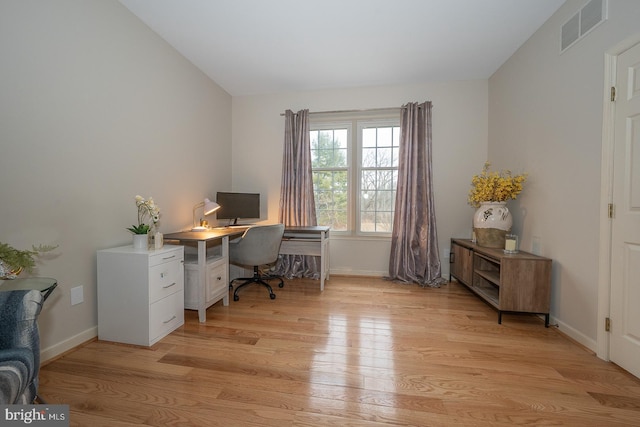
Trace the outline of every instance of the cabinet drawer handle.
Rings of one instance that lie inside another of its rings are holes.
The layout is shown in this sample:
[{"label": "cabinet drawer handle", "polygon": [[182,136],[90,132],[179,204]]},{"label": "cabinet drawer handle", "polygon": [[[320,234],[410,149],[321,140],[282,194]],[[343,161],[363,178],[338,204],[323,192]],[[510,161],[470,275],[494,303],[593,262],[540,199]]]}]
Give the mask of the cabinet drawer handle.
[{"label": "cabinet drawer handle", "polygon": [[170,256],[161,258],[164,260],[168,260],[176,257],[176,255],[174,255]]},{"label": "cabinet drawer handle", "polygon": [[177,282],[174,282],[168,285],[163,286],[163,289],[166,289],[171,287],[177,284],[175,283]]},{"label": "cabinet drawer handle", "polygon": [[176,319],[176,317],[174,314],[171,318],[165,321],[162,322],[165,324],[169,323],[175,319]]}]

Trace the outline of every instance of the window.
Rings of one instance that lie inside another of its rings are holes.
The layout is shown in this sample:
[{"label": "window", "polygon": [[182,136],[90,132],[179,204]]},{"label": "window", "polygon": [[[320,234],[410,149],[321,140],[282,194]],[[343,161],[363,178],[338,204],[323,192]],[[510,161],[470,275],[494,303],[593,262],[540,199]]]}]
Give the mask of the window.
[{"label": "window", "polygon": [[[355,119],[339,122],[311,122],[310,137],[314,194],[318,224],[331,226],[332,231],[360,234],[378,235],[391,233],[392,229],[397,179],[399,148],[399,118],[386,119]],[[356,138],[352,138],[353,128],[357,130]]]},{"label": "window", "polygon": [[399,126],[377,126],[373,124],[364,124],[359,127],[359,135],[361,139],[359,169],[360,183],[359,226],[359,232],[374,232],[391,233],[392,229],[397,182],[399,147]]}]

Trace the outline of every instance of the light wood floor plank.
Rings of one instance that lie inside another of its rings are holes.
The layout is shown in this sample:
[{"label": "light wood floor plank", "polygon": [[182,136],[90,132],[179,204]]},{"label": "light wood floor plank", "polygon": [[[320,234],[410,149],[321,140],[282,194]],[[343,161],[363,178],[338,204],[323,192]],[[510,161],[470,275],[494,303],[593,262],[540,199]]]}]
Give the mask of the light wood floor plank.
[{"label": "light wood floor plank", "polygon": [[263,288],[250,287],[240,292],[240,300],[226,307],[219,303],[208,309],[206,323],[201,324],[195,311],[185,310],[185,325],[150,348],[97,341],[89,342],[41,368],[40,393],[47,402],[70,404],[71,425],[78,426],[341,426],[508,426],[519,425],[590,426],[640,426],[640,381],[615,365],[602,361],[534,316],[505,314],[499,326],[496,312],[456,282],[434,289],[370,278],[333,276],[320,293],[317,280],[287,280],[284,289],[276,288],[277,299],[271,301]]}]

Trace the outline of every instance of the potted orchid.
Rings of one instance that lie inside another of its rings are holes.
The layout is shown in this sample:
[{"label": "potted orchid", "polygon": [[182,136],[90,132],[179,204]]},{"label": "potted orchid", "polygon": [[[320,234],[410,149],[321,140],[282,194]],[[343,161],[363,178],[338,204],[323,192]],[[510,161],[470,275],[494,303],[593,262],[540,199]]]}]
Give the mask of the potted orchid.
[{"label": "potted orchid", "polygon": [[126,229],[130,231],[134,234],[139,235],[148,234],[151,228],[158,223],[160,215],[160,210],[151,197],[145,200],[141,195],[135,195],[135,201],[138,213],[138,224]]}]

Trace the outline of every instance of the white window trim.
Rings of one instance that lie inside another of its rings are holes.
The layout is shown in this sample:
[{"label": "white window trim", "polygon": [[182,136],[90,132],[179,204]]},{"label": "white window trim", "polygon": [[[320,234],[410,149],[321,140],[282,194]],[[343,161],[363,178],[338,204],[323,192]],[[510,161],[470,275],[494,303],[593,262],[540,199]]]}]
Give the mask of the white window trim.
[{"label": "white window trim", "polygon": [[[352,164],[353,160],[353,144],[350,143],[353,137],[353,121],[330,121],[314,122],[310,121],[309,128],[311,131],[322,130],[331,130],[341,128],[347,128],[347,169],[348,183],[351,184],[354,178]],[[352,230],[348,228],[352,226],[354,219],[354,210],[352,205],[353,201],[353,189],[351,185],[348,185],[347,196],[347,213],[348,230],[345,231],[331,230],[332,235],[337,234],[348,236],[352,234]]]},{"label": "white window trim", "polygon": [[[355,114],[349,114],[349,116],[343,115],[339,118],[334,116],[331,118],[327,117],[314,120],[310,117],[309,129],[313,131],[318,130],[328,130],[340,128],[346,128],[348,145],[347,150],[348,178],[349,182],[348,189],[347,219],[348,223],[348,230],[344,231],[332,230],[332,234],[344,238],[364,238],[372,240],[389,240],[392,233],[374,232],[360,232],[360,195],[362,183],[360,179],[362,168],[361,163],[362,149],[362,128],[369,127],[400,126],[400,117],[391,117],[388,113],[379,118],[380,114],[369,115]],[[357,129],[354,141],[354,129]]]},{"label": "white window trim", "polygon": [[360,179],[362,172],[362,132],[364,128],[371,127],[400,126],[400,117],[396,119],[390,118],[380,119],[356,120],[357,126],[356,159],[355,164],[356,172],[357,195],[355,198],[356,208],[353,213],[358,213],[355,219],[354,228],[355,235],[360,236],[369,236],[390,238],[392,233],[390,232],[368,232],[360,231],[361,227],[359,214],[361,209],[360,196],[362,188],[362,180]]}]

